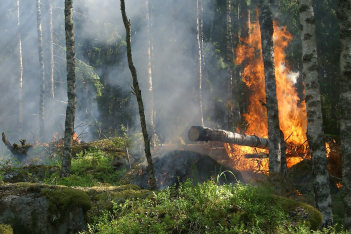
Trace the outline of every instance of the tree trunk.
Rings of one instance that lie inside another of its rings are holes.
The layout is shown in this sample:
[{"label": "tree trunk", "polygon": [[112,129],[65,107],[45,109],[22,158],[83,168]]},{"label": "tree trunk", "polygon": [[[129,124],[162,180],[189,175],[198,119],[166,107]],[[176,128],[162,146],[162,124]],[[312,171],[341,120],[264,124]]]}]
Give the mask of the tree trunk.
[{"label": "tree trunk", "polygon": [[148,0],[145,1],[146,5],[146,27],[147,47],[147,53],[148,57],[147,64],[148,77],[149,87],[149,102],[150,108],[149,112],[150,130],[151,139],[152,143],[152,147],[156,148],[157,142],[157,136],[155,135],[154,114],[154,110],[153,89],[152,68],[152,55],[151,50],[152,52],[151,38],[150,31],[151,25],[150,21],[149,2]]},{"label": "tree trunk", "polygon": [[202,53],[200,39],[200,33],[201,35],[200,28],[200,8],[199,1],[202,1],[200,0],[196,0],[196,25],[196,42],[198,55],[196,55],[197,59],[196,59],[198,71],[197,73],[199,80],[198,79],[199,84],[198,89],[198,95],[197,95],[199,107],[200,114],[199,119],[200,117],[200,122],[201,126],[204,126],[203,117],[202,95]]},{"label": "tree trunk", "polygon": [[65,128],[64,139],[64,148],[63,153],[61,173],[61,177],[67,177],[70,175],[71,163],[72,141],[74,130],[74,125],[76,106],[76,89],[75,66],[75,57],[74,42],[73,19],[73,0],[65,0],[65,21],[66,43],[66,49],[67,71],[67,88],[68,102],[66,110]]},{"label": "tree trunk", "polygon": [[127,52],[128,62],[129,68],[131,72],[133,80],[134,93],[136,96],[138,104],[142,131],[144,140],[145,148],[145,152],[148,164],[148,171],[150,178],[150,190],[156,190],[156,182],[154,174],[154,170],[150,148],[150,144],[147,130],[142,97],[138,82],[136,69],[133,64],[132,58],[131,47],[131,34],[130,23],[127,17],[125,10],[125,4],[124,0],[120,0],[121,6],[121,11],[124,24],[126,31]]},{"label": "tree trunk", "polygon": [[277,173],[281,173],[281,152],[280,135],[280,131],[278,113],[278,108],[276,92],[275,67],[274,59],[273,42],[273,28],[272,15],[268,1],[269,0],[259,0],[259,20],[261,31],[262,53],[264,64],[265,79],[266,101],[267,112],[268,122],[269,150],[269,172]]},{"label": "tree trunk", "polygon": [[44,118],[44,108],[45,88],[45,71],[44,67],[43,50],[42,30],[41,21],[41,19],[40,0],[36,0],[37,14],[37,23],[38,43],[38,52],[39,56],[40,72],[41,76],[40,91],[39,112],[39,139],[43,142],[45,141],[45,137]]},{"label": "tree trunk", "polygon": [[351,0],[338,0],[338,10],[337,15],[339,23],[340,42],[341,46],[340,63],[340,79],[339,77],[340,93],[339,105],[340,125],[341,153],[342,157],[342,180],[343,188],[342,188],[345,214],[344,225],[347,230],[351,233],[351,141],[350,143],[351,136],[351,105],[351,32],[350,28],[351,22]]},{"label": "tree trunk", "polygon": [[23,76],[23,72],[22,53],[22,48],[20,30],[20,21],[19,4],[19,0],[16,1],[17,5],[17,31],[18,51],[18,65],[19,71],[18,84],[18,88],[19,108],[19,114],[18,131],[18,135],[21,140],[22,137],[22,127],[23,123],[22,116],[22,94]]},{"label": "tree trunk", "polygon": [[262,138],[255,136],[241,134],[220,129],[213,129],[205,127],[199,126],[192,126],[188,133],[189,140],[194,141],[217,141],[226,143],[230,143],[247,146],[265,149],[268,149],[269,144],[269,140],[265,138]]},{"label": "tree trunk", "polygon": [[232,28],[231,21],[231,0],[226,0],[226,48],[227,48],[226,52],[227,74],[227,129],[230,131],[234,129],[233,109],[233,105],[232,101],[233,97],[232,92],[232,87],[233,79],[232,74],[233,58],[232,35],[231,26]]},{"label": "tree trunk", "polygon": [[303,68],[302,73],[303,80],[305,84],[305,98],[307,113],[307,137],[310,148],[312,160],[313,180],[316,208],[323,214],[323,225],[324,227],[332,225],[333,219],[331,205],[330,185],[329,178],[328,165],[324,140],[323,124],[318,75],[318,71],[317,48],[315,34],[315,21],[312,4],[312,0],[300,0],[299,4],[300,20],[301,27],[302,51]]},{"label": "tree trunk", "polygon": [[50,79],[50,101],[51,117],[52,115],[55,119],[55,109],[54,90],[54,65],[54,53],[53,30],[53,0],[49,0],[49,14],[50,20],[49,18],[50,42],[50,67],[49,71]]},{"label": "tree trunk", "polygon": [[[53,100],[54,98],[54,60],[53,35],[53,11],[52,13],[53,7],[53,0],[50,0],[49,3],[49,11],[50,23],[49,21],[50,27],[50,74],[50,96]],[[53,109],[54,111],[54,106]]]}]

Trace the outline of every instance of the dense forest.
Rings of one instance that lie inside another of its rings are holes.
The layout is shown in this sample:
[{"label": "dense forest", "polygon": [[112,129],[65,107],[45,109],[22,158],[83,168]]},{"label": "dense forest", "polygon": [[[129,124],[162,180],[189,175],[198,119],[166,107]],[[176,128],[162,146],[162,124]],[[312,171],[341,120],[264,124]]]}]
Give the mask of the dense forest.
[{"label": "dense forest", "polygon": [[[45,173],[44,183],[89,187],[103,184],[116,186],[136,184],[142,189],[166,189],[167,179],[161,182],[169,163],[181,168],[172,150],[186,151],[191,166],[185,177],[179,171],[175,172],[177,188],[170,182],[164,196],[194,198],[189,195],[212,191],[222,175],[217,173],[217,182],[211,184],[202,177],[206,191],[189,184],[184,178],[200,179],[195,175],[204,175],[199,168],[220,163],[239,181],[249,183],[243,171],[260,180],[264,177],[270,192],[254,187],[236,187],[243,193],[273,193],[290,198],[289,190],[306,195],[298,188],[285,187],[298,164],[310,166],[312,188],[302,201],[319,209],[322,218],[317,226],[309,219],[311,229],[326,228],[342,231],[341,223],[349,232],[351,225],[350,191],[349,127],[349,106],[350,58],[351,4],[349,0],[256,0],[127,0],[123,16],[124,1],[62,0],[35,1],[3,0],[0,9],[0,127],[4,144],[0,144],[0,165],[4,172],[0,176],[5,181],[7,168],[38,165],[62,167],[61,172]],[[89,232],[114,233],[110,228],[126,233],[128,229],[119,229],[116,219],[99,214],[91,217]],[[158,219],[165,223],[165,233],[203,233],[206,222],[192,223],[195,216],[184,227],[164,221],[170,216],[158,214]],[[276,223],[252,225],[265,233],[277,233],[284,230]],[[231,229],[229,220],[222,229],[209,229],[208,233],[241,233],[251,229]],[[109,212],[126,215],[129,197],[124,207],[111,206]],[[238,223],[250,223],[253,218],[244,216],[239,209]],[[234,189],[224,186],[221,191],[224,197]],[[134,217],[121,216],[122,222],[136,221]],[[336,211],[336,204],[341,204],[343,198],[345,209]],[[144,142],[146,157],[149,149],[150,158],[140,166],[144,158]],[[77,97],[72,116],[68,110],[73,108],[73,93]],[[93,170],[91,177],[85,177],[83,170]],[[105,170],[105,174],[111,173],[111,177],[101,176],[99,170]],[[73,118],[71,129],[67,128],[68,118]],[[70,11],[72,3],[73,22],[69,22]],[[117,161],[117,153],[128,161]],[[124,179],[134,173],[137,179]],[[86,165],[90,163],[99,169],[94,170]],[[293,224],[283,233],[291,233]],[[144,116],[146,120],[146,129],[142,129]],[[140,109],[140,101],[142,97],[144,111]],[[199,160],[207,160],[205,164],[196,164]],[[22,146],[9,143],[21,141]],[[2,219],[0,210],[0,223],[8,223]],[[136,70],[134,75],[131,67],[133,63]],[[207,153],[212,159],[203,159]],[[223,201],[224,206],[233,206]],[[215,156],[211,152],[222,152]],[[25,172],[32,177],[33,172]],[[75,231],[87,229],[80,227]],[[140,207],[149,208],[140,203]]]}]

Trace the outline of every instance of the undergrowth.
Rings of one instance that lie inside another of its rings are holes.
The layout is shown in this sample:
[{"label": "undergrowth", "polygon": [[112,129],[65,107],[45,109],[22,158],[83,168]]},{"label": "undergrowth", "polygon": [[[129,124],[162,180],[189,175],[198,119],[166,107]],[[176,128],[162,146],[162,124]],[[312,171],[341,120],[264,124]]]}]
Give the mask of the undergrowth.
[{"label": "undergrowth", "polygon": [[[98,149],[90,149],[84,152],[81,152],[74,157],[71,162],[71,172],[69,177],[65,178],[59,178],[57,173],[52,175],[44,180],[44,183],[52,183],[54,180],[56,184],[68,186],[76,186],[87,187],[94,186],[98,185],[102,183],[112,185],[118,185],[118,182],[123,176],[126,172],[126,169],[120,169],[118,170],[112,166],[113,157],[103,152]],[[61,166],[58,161],[56,165]]]},{"label": "undergrowth", "polygon": [[275,197],[270,189],[237,183],[236,185],[218,185],[212,181],[208,181],[200,185],[193,186],[192,182],[189,180],[177,187],[170,187],[164,190],[156,192],[152,198],[148,199],[133,201],[128,200],[122,204],[114,204],[114,213],[106,212],[93,224],[89,225],[89,230],[83,233],[87,234],[98,233],[104,234],[121,233],[327,233],[336,233],[335,227],[322,231],[311,231],[311,224],[307,221],[294,219],[289,216],[289,210],[285,209],[281,199],[275,199]]}]

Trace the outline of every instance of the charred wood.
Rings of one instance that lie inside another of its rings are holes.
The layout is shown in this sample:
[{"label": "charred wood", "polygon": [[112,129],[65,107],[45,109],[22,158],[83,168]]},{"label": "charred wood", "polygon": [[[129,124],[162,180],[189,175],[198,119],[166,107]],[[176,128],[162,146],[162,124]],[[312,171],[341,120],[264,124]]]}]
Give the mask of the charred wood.
[{"label": "charred wood", "polygon": [[189,140],[194,141],[216,141],[235,144],[265,149],[268,149],[268,145],[269,141],[265,138],[261,138],[253,135],[247,135],[228,131],[220,129],[214,129],[205,127],[197,126],[192,126],[188,133]]},{"label": "charred wood", "polygon": [[28,143],[26,145],[26,141],[25,139],[21,140],[20,139],[21,145],[17,144],[16,143],[12,144],[7,140],[5,135],[6,134],[2,133],[2,140],[5,145],[11,152],[19,161],[22,161],[27,154],[28,150],[33,147],[33,146]]}]

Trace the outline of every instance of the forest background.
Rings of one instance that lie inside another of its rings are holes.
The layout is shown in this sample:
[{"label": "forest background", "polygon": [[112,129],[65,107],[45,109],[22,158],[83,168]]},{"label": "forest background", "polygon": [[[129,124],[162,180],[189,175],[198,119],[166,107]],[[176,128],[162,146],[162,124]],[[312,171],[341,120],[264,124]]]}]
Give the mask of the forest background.
[{"label": "forest background", "polygon": [[[248,111],[250,91],[241,78],[242,66],[235,64],[237,45],[245,43],[238,38],[248,36],[250,32],[250,25],[257,21],[256,1],[234,0],[230,10],[231,20],[229,36],[227,28],[226,1],[203,0],[198,16],[196,6],[185,0],[177,1],[149,0],[148,6],[141,0],[126,1],[126,7],[132,26],[132,51],[139,78],[147,116],[149,116],[153,105],[155,133],[159,136],[161,143],[166,143],[179,136],[186,141],[188,128],[193,125],[201,125],[201,111],[198,104],[199,98],[199,48],[203,54],[201,60],[203,116],[205,126],[232,130],[236,125],[245,128],[245,120],[240,116]],[[76,60],[77,96],[76,132],[86,141],[127,132],[140,132],[139,118],[131,87],[131,79],[125,54],[126,47],[125,32],[119,10],[119,1],[101,1],[74,1],[74,24]],[[1,72],[0,85],[0,128],[12,142],[22,138],[39,140],[39,117],[40,69],[38,55],[38,42],[36,8],[31,2],[21,2],[18,25],[16,1],[6,0],[1,3],[0,32],[0,68]],[[339,72],[339,39],[336,14],[337,2],[332,0],[314,1],[320,79],[325,133],[337,139],[338,131],[338,90],[337,79]],[[54,69],[53,80],[54,102],[50,101],[52,96],[50,76],[50,12],[49,1],[42,3],[41,7],[46,87],[45,92],[45,137],[43,141],[50,142],[54,134],[63,132],[64,115],[67,101],[66,88],[66,74],[63,2],[52,0]],[[300,74],[302,69],[298,6],[297,1],[278,0],[279,8],[276,12],[281,26],[286,26],[293,37],[285,52],[289,68],[297,75],[295,84],[301,103],[303,100],[303,86]],[[19,72],[17,31],[20,35],[22,42],[23,72],[22,95],[22,133],[18,131],[19,115]],[[149,39],[151,44],[151,62],[153,102],[150,102],[151,95],[148,77],[149,73]],[[196,19],[200,19],[200,48],[197,42]],[[233,82],[228,86],[228,70],[233,74]],[[228,57],[228,35],[232,44],[230,57]],[[228,122],[228,114],[233,117],[232,123]],[[150,37],[146,35],[149,23]],[[231,113],[228,113],[228,105],[232,106]]]}]

